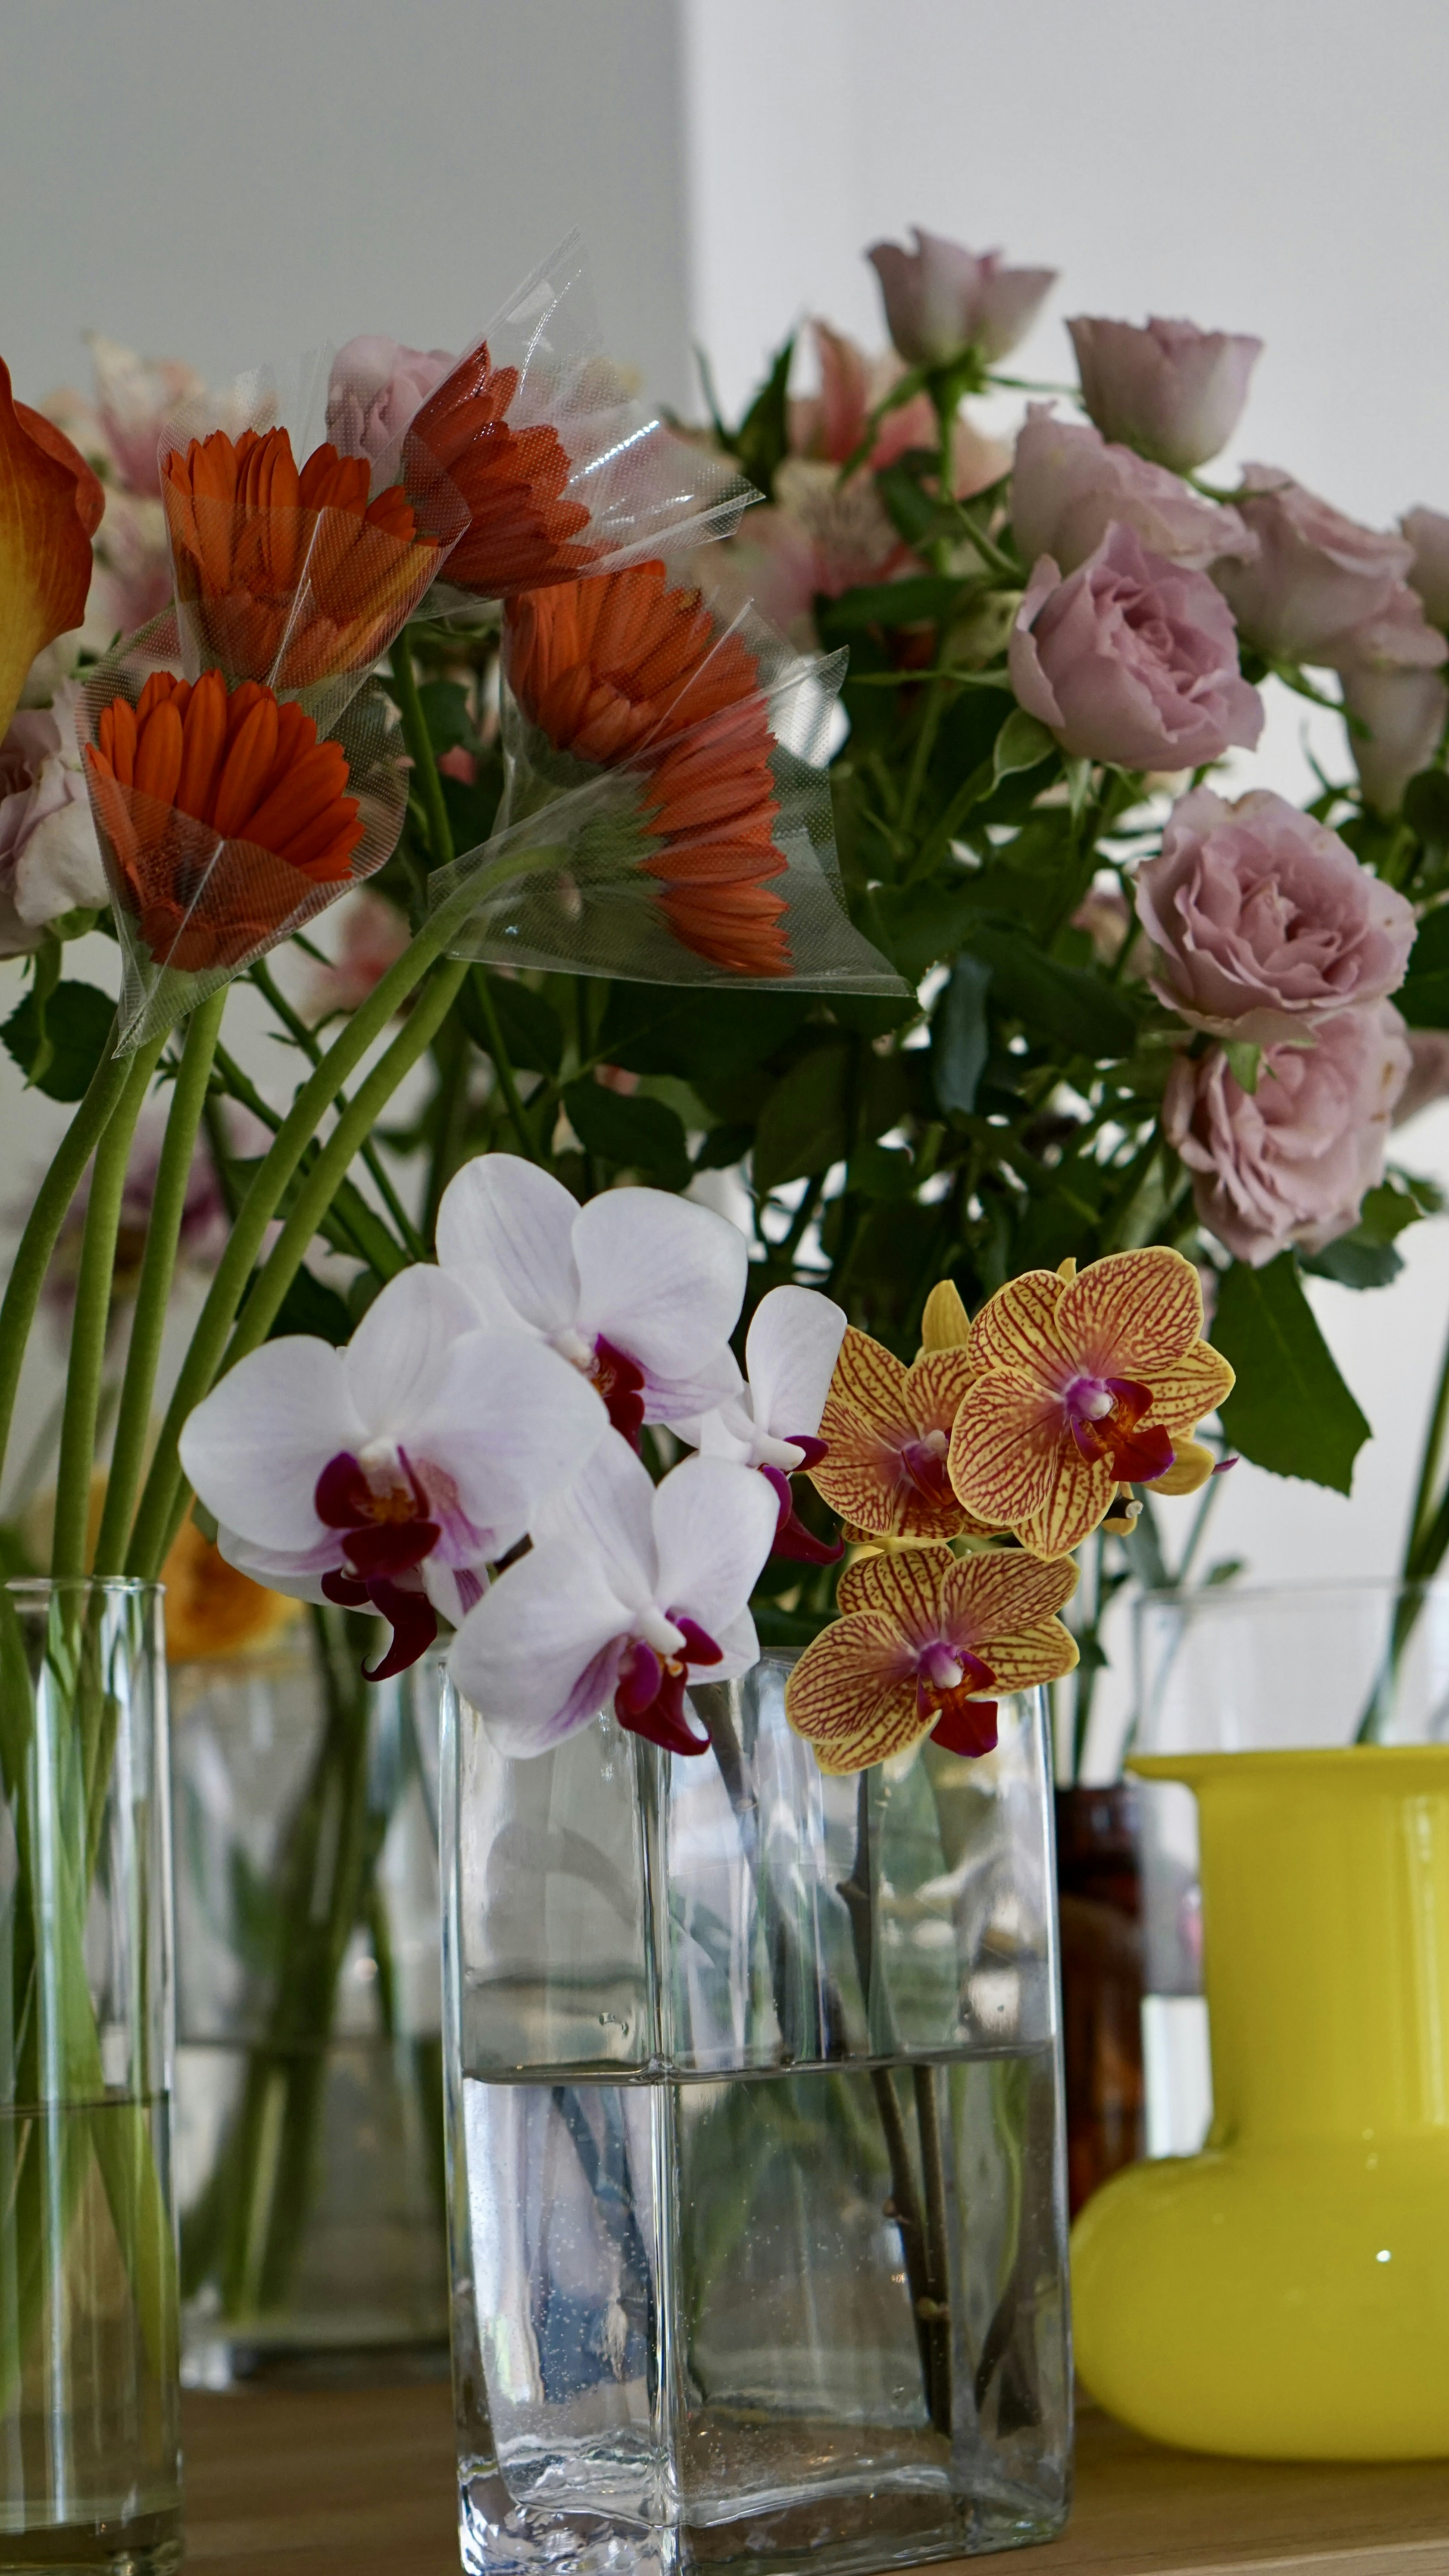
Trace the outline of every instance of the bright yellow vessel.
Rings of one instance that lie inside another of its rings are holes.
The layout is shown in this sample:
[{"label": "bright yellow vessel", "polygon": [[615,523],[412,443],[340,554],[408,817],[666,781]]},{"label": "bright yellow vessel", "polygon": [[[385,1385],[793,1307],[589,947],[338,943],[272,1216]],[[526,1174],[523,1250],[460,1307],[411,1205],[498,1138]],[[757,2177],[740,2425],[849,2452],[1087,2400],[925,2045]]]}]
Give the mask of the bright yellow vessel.
[{"label": "bright yellow vessel", "polygon": [[1194,2449],[1280,2459],[1390,2460],[1449,2456],[1449,1745],[1139,1758],[1130,1767],[1149,1778],[1187,1782],[1198,1794],[1215,2118],[1202,2154],[1139,2165],[1118,2176],[1085,2208],[1073,2234],[1073,2301],[1079,2374],[1102,2406],[1152,2438]]}]

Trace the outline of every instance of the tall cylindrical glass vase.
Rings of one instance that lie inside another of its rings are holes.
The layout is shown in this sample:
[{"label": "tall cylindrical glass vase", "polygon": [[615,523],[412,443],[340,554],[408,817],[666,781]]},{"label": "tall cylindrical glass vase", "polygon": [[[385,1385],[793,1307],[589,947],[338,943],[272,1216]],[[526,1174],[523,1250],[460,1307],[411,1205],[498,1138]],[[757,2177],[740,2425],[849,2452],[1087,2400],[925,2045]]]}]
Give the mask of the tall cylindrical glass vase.
[{"label": "tall cylindrical glass vase", "polygon": [[169,2169],[172,1961],[165,1671],[158,1587],[130,1581],[14,1582],[0,1588],[0,2570],[112,2570],[120,2576],[165,2576],[180,2565],[177,2282]]}]

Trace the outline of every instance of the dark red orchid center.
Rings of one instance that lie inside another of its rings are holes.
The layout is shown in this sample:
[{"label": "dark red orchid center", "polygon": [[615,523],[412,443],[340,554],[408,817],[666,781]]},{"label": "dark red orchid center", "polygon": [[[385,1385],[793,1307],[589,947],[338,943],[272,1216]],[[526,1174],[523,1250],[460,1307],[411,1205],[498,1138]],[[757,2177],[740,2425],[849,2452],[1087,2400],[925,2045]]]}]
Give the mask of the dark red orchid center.
[{"label": "dark red orchid center", "polygon": [[[763,1464],[759,1470],[777,1496],[778,1516],[771,1554],[783,1559],[818,1564],[835,1563],[843,1555],[843,1541],[823,1541],[811,1531],[795,1511],[791,1481],[784,1471],[770,1464]],[[808,1445],[820,1454],[824,1454],[826,1443],[812,1441]]]},{"label": "dark red orchid center", "polygon": [[685,1716],[684,1699],[688,1665],[708,1666],[722,1661],[722,1650],[694,1620],[682,1615],[671,1622],[680,1632],[683,1644],[673,1653],[661,1653],[644,1639],[631,1639],[626,1649],[613,1705],[619,1723],[671,1753],[695,1755],[709,1751],[709,1737],[694,1735]]},{"label": "dark red orchid center", "polygon": [[997,1740],[997,1701],[972,1695],[991,1689],[996,1678],[987,1664],[968,1651],[942,1638],[922,1649],[916,1661],[916,1690],[918,1715],[933,1719],[931,1739],[958,1756],[978,1756],[993,1749]]},{"label": "dark red orchid center", "polygon": [[1064,1398],[1067,1426],[1080,1454],[1090,1462],[1108,1460],[1121,1483],[1150,1483],[1173,1464],[1174,1453],[1169,1435],[1160,1425],[1137,1430],[1152,1403],[1151,1389],[1131,1380],[1082,1376],[1067,1386]]},{"label": "dark red orchid center", "polygon": [[949,1437],[944,1429],[935,1428],[901,1444],[897,1453],[901,1480],[930,1503],[947,1504],[955,1500],[947,1469]]},{"label": "dark red orchid center", "polygon": [[644,1418],[644,1374],[638,1365],[600,1335],[594,1343],[594,1365],[588,1374],[603,1399],[611,1423],[637,1451]]},{"label": "dark red orchid center", "polygon": [[437,1619],[416,1572],[440,1540],[441,1526],[431,1518],[427,1496],[404,1451],[398,1449],[387,1462],[375,1464],[371,1475],[355,1454],[339,1452],[322,1471],[315,1488],[314,1505],[324,1525],[341,1533],[345,1567],[322,1575],[324,1597],[344,1608],[371,1606],[390,1622],[394,1634],[380,1665],[363,1669],[369,1681],[387,1679],[417,1661],[437,1635]]}]

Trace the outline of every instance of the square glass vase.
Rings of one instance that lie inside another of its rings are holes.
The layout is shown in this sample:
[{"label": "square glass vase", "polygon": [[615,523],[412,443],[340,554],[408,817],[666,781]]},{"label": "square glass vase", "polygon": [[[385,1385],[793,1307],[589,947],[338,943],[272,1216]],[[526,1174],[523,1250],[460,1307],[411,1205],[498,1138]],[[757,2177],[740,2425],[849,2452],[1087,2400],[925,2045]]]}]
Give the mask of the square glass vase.
[{"label": "square glass vase", "polygon": [[742,1682],[690,1695],[710,1753],[674,1758],[600,1717],[549,1753],[525,1762],[499,1754],[478,1714],[444,1687],[441,1807],[449,2186],[461,2556],[468,2571],[740,2568],[868,2571],[1049,2540],[1070,2504],[1071,2380],[1050,1770],[1045,1712],[1037,1694],[1003,1700],[996,1751],[965,1762],[932,1745],[858,1777],[827,1778],[784,1715],[791,1657],[769,1654]]}]

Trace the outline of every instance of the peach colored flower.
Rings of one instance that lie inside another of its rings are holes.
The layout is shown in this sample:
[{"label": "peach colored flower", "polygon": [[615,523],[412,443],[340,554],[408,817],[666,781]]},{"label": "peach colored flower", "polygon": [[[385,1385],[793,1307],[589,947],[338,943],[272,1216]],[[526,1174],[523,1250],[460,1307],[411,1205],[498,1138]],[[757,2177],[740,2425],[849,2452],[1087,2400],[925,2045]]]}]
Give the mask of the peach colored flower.
[{"label": "peach colored flower", "polygon": [[973,1374],[972,1345],[927,1349],[910,1369],[880,1343],[852,1326],[846,1331],[819,1428],[827,1454],[809,1473],[822,1498],[852,1527],[873,1537],[943,1544],[963,1532],[984,1527],[952,1492],[946,1460],[957,1408]]},{"label": "peach colored flower", "polygon": [[1100,1525],[1120,1483],[1151,1483],[1172,1467],[1178,1444],[1225,1399],[1235,1380],[1228,1364],[1202,1338],[1202,1299],[1197,1270],[1177,1252],[1159,1246],[1107,1255],[1076,1276],[1073,1262],[1058,1272],[1030,1271],[996,1291],[971,1326],[972,1379],[962,1394],[950,1445],[949,1470],[954,1491],[970,1511],[1015,1533],[1022,1547],[1043,1559],[1064,1556]]},{"label": "peach colored flower", "polygon": [[1077,1570],[1068,1561],[1045,1564],[1017,1551],[987,1551],[959,1560],[941,1550],[910,1550],[860,1559],[842,1576],[838,1598],[843,1615],[806,1647],[787,1684],[786,1707],[791,1726],[814,1747],[821,1768],[829,1773],[853,1773],[907,1750],[928,1734],[955,1754],[979,1755],[992,1749],[997,1739],[997,1695],[1033,1687],[1063,1676],[1078,1662],[1077,1645],[1056,1615],[1076,1588]]}]

